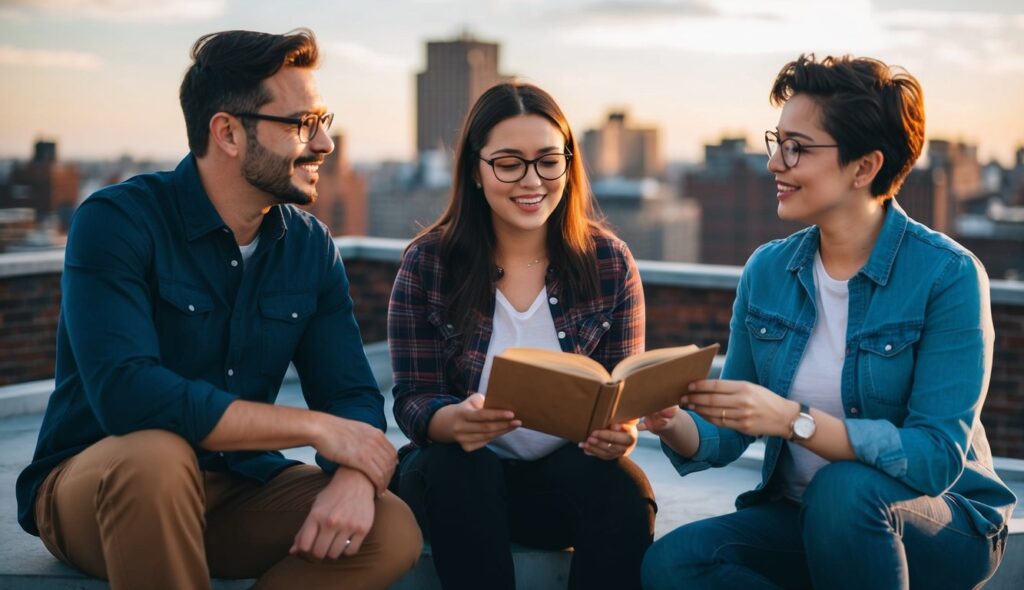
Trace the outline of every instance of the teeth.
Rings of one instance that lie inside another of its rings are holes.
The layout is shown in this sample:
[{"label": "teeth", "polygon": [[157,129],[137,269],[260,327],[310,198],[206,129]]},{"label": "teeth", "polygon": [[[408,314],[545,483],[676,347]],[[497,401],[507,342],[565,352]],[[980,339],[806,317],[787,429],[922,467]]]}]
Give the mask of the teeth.
[{"label": "teeth", "polygon": [[516,203],[526,205],[533,205],[539,203],[543,200],[543,196],[533,198],[529,199],[523,198],[517,198],[513,199]]},{"label": "teeth", "polygon": [[781,183],[777,183],[777,189],[780,191],[793,191],[798,189],[798,187],[791,185]]}]

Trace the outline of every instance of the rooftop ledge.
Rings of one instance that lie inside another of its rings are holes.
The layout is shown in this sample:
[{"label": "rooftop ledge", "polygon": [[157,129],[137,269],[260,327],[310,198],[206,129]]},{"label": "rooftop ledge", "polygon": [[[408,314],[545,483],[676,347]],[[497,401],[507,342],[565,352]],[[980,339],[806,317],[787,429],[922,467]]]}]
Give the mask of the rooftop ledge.
[{"label": "rooftop ledge", "polygon": [[[743,267],[694,263],[684,263],[638,260],[638,265],[643,282],[651,285],[680,286],[701,289],[736,289]],[[345,260],[367,260],[398,263],[409,240],[357,236],[336,238],[335,242]],[[62,250],[46,250],[35,252],[0,254],[0,278],[45,274],[61,273],[63,268],[64,254]],[[995,304],[1024,305],[1024,281],[992,280],[990,285],[991,301]]]}]

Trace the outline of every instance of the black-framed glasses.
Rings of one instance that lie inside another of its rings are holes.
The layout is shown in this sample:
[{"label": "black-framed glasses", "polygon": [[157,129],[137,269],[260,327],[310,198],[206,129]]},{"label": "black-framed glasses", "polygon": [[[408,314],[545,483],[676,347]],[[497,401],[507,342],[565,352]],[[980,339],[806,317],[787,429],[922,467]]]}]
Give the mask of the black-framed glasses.
[{"label": "black-framed glasses", "polygon": [[489,159],[479,156],[479,159],[490,165],[496,178],[501,182],[510,183],[518,182],[526,176],[529,166],[533,165],[536,173],[541,179],[551,181],[559,179],[566,174],[569,162],[573,156],[569,151],[564,153],[550,153],[531,160],[512,155],[504,155]]},{"label": "black-framed glasses", "polygon": [[293,125],[297,126],[297,131],[300,142],[307,143],[311,141],[315,138],[320,127],[323,127],[325,131],[329,130],[333,122],[334,113],[327,113],[320,115],[313,113],[306,114],[300,117],[288,117],[269,115],[258,113],[241,112],[243,113],[232,113],[233,116],[240,117],[271,121]]},{"label": "black-framed glasses", "polygon": [[793,137],[781,140],[777,131],[767,130],[764,137],[769,160],[774,156],[775,152],[781,148],[782,161],[786,169],[794,168],[799,163],[800,155],[804,150],[811,148],[839,148],[838,144],[802,144]]}]

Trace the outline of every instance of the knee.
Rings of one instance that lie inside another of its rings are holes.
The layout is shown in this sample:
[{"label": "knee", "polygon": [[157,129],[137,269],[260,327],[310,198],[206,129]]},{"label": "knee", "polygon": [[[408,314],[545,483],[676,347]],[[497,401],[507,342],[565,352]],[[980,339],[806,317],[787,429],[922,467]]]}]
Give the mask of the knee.
[{"label": "knee", "polygon": [[387,563],[384,567],[398,573],[403,573],[413,568],[421,554],[423,546],[422,534],[412,512],[406,504],[392,493],[386,493],[377,500],[373,530],[373,543],[378,546]]},{"label": "knee", "polygon": [[605,471],[598,479],[598,485],[601,490],[598,512],[607,515],[608,519],[613,521],[613,529],[634,531],[646,537],[648,544],[654,532],[655,508],[654,495],[649,482],[641,470],[633,462],[612,462],[603,464]]},{"label": "knee", "polygon": [[146,495],[148,490],[156,492],[156,497],[173,493],[178,489],[199,489],[199,472],[196,455],[191,446],[180,436],[164,430],[142,430],[127,435],[105,438],[103,444],[113,445],[117,447],[111,454],[112,458],[106,478],[108,485],[122,484],[131,487],[134,495]]},{"label": "knee", "polygon": [[885,518],[887,504],[881,492],[887,487],[881,480],[889,477],[870,466],[852,461],[830,463],[818,471],[806,489],[802,501],[801,520],[805,536],[815,537],[819,535],[834,536],[848,532],[876,517]]}]

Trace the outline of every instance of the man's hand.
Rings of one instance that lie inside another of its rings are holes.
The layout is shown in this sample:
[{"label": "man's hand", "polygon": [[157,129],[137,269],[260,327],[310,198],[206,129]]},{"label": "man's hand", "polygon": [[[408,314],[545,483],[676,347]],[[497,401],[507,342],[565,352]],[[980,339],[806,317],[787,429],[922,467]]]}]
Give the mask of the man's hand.
[{"label": "man's hand", "polygon": [[474,451],[484,446],[494,439],[521,426],[521,421],[514,419],[514,413],[508,410],[484,409],[484,396],[476,392],[460,403],[446,406],[435,412],[428,428],[430,439],[439,442],[456,442],[467,452]]},{"label": "man's hand", "polygon": [[362,422],[340,418],[321,413],[321,424],[313,444],[314,448],[326,458],[339,464],[358,470],[367,476],[379,495],[386,490],[397,463],[396,451],[382,431]]},{"label": "man's hand", "polygon": [[362,472],[341,467],[333,476],[330,483],[318,494],[306,519],[297,534],[289,553],[315,561],[355,555],[360,550],[361,545],[373,524],[375,509],[375,486]]},{"label": "man's hand", "polygon": [[614,460],[631,452],[637,443],[638,437],[636,419],[627,422],[611,424],[605,429],[596,430],[592,432],[586,441],[581,442],[579,446],[584,450],[585,454],[607,460]]}]

